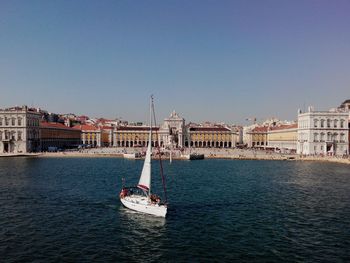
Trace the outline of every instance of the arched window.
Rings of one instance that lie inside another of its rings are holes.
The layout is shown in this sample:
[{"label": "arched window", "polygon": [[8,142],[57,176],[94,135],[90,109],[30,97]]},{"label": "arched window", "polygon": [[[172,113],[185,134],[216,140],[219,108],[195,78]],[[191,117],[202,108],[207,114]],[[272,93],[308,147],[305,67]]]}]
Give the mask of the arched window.
[{"label": "arched window", "polygon": [[318,137],[318,133],[314,133],[314,142],[317,142],[319,138]]},{"label": "arched window", "polygon": [[320,135],[320,141],[323,142],[324,142],[325,136],[326,135],[322,132]]},{"label": "arched window", "polygon": [[13,116],[11,119],[11,125],[14,126],[15,126],[15,118]]},{"label": "arched window", "polygon": [[327,135],[327,141],[331,141],[332,140],[332,136],[330,132],[328,132]]},{"label": "arched window", "polygon": [[20,116],[17,120],[18,124],[18,126],[21,126],[22,124],[22,118]]},{"label": "arched window", "polygon": [[14,140],[16,140],[15,135],[16,132],[15,131],[11,131],[11,138],[9,139]]},{"label": "arched window", "polygon": [[338,133],[334,133],[333,136],[332,140],[333,138],[333,142],[334,141],[338,142]]},{"label": "arched window", "polygon": [[8,126],[9,124],[9,120],[6,116],[5,118],[5,125]]},{"label": "arched window", "polygon": [[314,127],[317,128],[318,126],[318,119],[314,119]]},{"label": "arched window", "polygon": [[340,122],[340,128],[344,128],[344,124],[345,120],[343,119],[341,119]]},{"label": "arched window", "polygon": [[338,124],[338,120],[336,118],[334,121],[334,128],[337,128]]},{"label": "arched window", "polygon": [[321,119],[320,123],[321,121],[321,128],[324,128],[324,124],[325,120],[323,119]]},{"label": "arched window", "polygon": [[20,141],[22,140],[22,133],[23,132],[19,131],[17,133],[17,140]]},{"label": "arched window", "polygon": [[327,119],[327,128],[330,128],[331,126],[331,120],[329,119]]}]

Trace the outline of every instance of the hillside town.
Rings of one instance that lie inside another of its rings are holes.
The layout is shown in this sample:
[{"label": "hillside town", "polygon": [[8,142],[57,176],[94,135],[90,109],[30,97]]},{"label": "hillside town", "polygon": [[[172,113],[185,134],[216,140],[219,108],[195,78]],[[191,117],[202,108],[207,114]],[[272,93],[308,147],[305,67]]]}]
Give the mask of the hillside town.
[{"label": "hillside town", "polygon": [[[181,150],[192,149],[208,149],[212,152],[216,149],[254,149],[289,154],[297,154],[307,156],[347,156],[349,152],[350,100],[345,100],[340,106],[324,111],[320,111],[311,106],[305,111],[298,110],[295,121],[284,121],[274,118],[258,123],[255,118],[249,120],[253,123],[246,126],[230,125],[223,123],[214,123],[208,122],[200,123],[186,122],[184,118],[174,111],[168,117],[164,119],[161,125],[152,127],[153,132],[152,145],[159,146],[163,149]],[[4,156],[9,155],[19,155],[29,153],[65,151],[88,149],[116,149],[123,148],[124,150],[147,146],[149,127],[141,122],[133,123],[118,119],[93,118],[83,115],[50,113],[40,108],[20,107],[16,106],[0,110],[0,154]]]}]

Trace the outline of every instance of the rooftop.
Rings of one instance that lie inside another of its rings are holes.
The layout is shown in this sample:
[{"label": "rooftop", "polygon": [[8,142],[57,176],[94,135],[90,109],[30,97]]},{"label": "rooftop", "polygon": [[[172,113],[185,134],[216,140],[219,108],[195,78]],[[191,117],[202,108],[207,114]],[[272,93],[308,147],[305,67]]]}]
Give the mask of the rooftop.
[{"label": "rooftop", "polygon": [[43,128],[54,128],[58,129],[73,130],[77,130],[77,129],[69,127],[66,126],[60,123],[52,122],[48,122],[42,121],[44,122],[40,122],[40,127]]}]

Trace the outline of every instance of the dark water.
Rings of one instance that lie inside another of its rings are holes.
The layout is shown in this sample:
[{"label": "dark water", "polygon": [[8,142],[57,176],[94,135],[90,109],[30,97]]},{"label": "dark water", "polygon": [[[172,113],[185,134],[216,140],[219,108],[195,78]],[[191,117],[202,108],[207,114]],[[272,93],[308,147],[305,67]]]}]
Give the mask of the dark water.
[{"label": "dark water", "polygon": [[[350,260],[350,167],[345,165],[304,162],[240,161],[223,160],[185,161],[175,161],[171,164],[165,163],[170,206],[166,220],[131,212],[122,207],[118,198],[123,176],[129,184],[137,183],[143,162],[111,158],[79,159],[10,158],[0,160],[0,262],[194,262],[256,261],[263,262],[345,262]],[[161,182],[157,173],[154,189],[161,193]]]}]

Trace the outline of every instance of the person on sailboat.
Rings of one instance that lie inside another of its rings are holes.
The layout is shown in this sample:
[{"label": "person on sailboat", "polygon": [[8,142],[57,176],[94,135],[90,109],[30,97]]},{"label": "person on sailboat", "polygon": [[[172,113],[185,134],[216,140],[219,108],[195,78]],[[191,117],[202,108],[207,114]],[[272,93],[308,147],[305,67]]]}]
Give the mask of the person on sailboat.
[{"label": "person on sailboat", "polygon": [[161,200],[160,197],[154,194],[151,194],[150,197],[151,202],[154,204],[159,204]]}]

